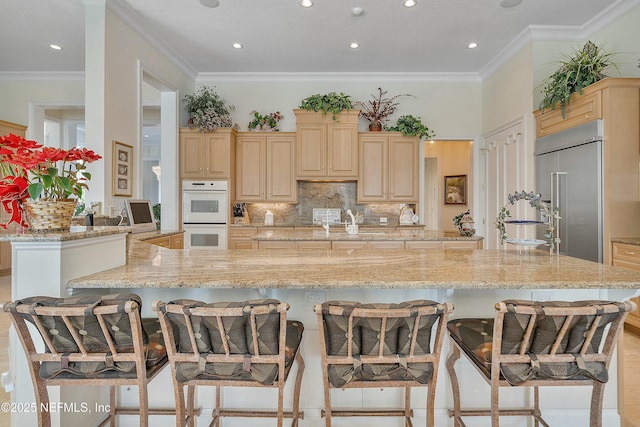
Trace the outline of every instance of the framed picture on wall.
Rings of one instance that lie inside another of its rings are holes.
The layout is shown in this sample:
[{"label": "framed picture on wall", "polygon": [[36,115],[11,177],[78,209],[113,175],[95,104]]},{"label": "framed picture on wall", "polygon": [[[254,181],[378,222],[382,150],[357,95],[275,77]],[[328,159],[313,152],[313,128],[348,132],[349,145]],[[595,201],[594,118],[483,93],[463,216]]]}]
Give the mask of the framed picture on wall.
[{"label": "framed picture on wall", "polygon": [[113,158],[112,162],[113,166],[112,179],[112,195],[130,197],[132,196],[133,176],[133,146],[114,140],[113,143]]},{"label": "framed picture on wall", "polygon": [[444,176],[444,204],[467,204],[467,175],[458,175],[454,176]]}]

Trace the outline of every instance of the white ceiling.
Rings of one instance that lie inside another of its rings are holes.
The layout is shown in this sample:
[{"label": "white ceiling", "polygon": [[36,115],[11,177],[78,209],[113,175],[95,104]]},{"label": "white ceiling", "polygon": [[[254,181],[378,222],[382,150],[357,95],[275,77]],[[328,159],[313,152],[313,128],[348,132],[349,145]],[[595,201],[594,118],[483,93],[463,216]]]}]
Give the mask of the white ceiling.
[{"label": "white ceiling", "polygon": [[[405,72],[480,73],[527,29],[543,26],[550,31],[569,28],[577,34],[588,34],[590,26],[603,21],[622,6],[639,0],[523,0],[520,5],[510,8],[501,7],[498,0],[418,0],[414,8],[404,8],[401,0],[315,0],[312,8],[302,8],[297,0],[221,0],[218,8],[206,8],[197,0],[106,0],[131,18],[127,22],[142,24],[159,43],[165,42],[175,58],[179,58],[195,73],[217,72],[224,73],[247,72],[382,73]],[[0,72],[71,72],[84,70],[84,4],[82,0],[2,0],[0,35]],[[54,51],[48,47],[51,42],[63,46],[63,51]],[[352,14],[353,7],[361,7],[365,12],[359,17]],[[472,51],[466,47],[472,40],[480,46]],[[354,41],[360,43],[360,49],[350,49],[349,44]],[[232,49],[233,42],[243,43],[244,49]]]}]

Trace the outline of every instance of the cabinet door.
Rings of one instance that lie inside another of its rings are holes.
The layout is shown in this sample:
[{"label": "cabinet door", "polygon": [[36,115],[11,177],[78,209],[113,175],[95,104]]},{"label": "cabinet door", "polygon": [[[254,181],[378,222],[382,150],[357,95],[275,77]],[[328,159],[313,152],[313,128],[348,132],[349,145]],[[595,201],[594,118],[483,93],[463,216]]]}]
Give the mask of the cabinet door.
[{"label": "cabinet door", "polygon": [[336,125],[332,124],[328,126],[328,137],[327,141],[328,159],[329,164],[328,169],[328,176],[335,177],[352,177],[357,178],[358,174],[358,144],[357,125]]},{"label": "cabinet door", "polygon": [[406,202],[418,202],[419,184],[419,138],[397,137],[390,137],[389,142],[389,201]]},{"label": "cabinet door", "polygon": [[179,143],[180,141],[180,177],[184,179],[195,178],[202,178],[204,175],[203,157],[204,153],[203,137],[201,133],[180,133]]},{"label": "cabinet door", "polygon": [[378,202],[387,201],[388,181],[388,138],[381,134],[376,136],[363,136],[360,140],[360,148],[359,175],[357,185],[357,198],[358,202]]},{"label": "cabinet door", "polygon": [[230,172],[229,167],[231,160],[229,134],[225,133],[219,134],[215,132],[204,133],[205,155],[205,165],[204,178],[229,178]]},{"label": "cabinet door", "polygon": [[265,174],[265,138],[260,136],[239,136],[236,141],[237,157],[236,182],[236,201],[265,201],[265,184],[264,180]]},{"label": "cabinet door", "polygon": [[297,191],[295,171],[295,136],[268,136],[266,144],[267,150],[266,169],[267,195],[266,200],[274,202],[297,202]]},{"label": "cabinet door", "polygon": [[297,177],[322,177],[327,176],[326,165],[326,125],[297,125],[297,142],[298,146],[297,155]]}]

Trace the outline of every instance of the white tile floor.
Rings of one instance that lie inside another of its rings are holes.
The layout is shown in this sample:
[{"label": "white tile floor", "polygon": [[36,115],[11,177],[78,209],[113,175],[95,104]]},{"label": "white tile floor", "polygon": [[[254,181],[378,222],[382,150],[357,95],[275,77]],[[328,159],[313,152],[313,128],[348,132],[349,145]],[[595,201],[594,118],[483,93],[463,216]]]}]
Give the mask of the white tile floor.
[{"label": "white tile floor", "polygon": [[[640,405],[638,405],[638,396],[640,396],[640,375],[637,368],[640,367],[640,336],[625,331],[624,342],[624,363],[626,368],[625,381],[625,389],[624,422],[622,427],[640,427]],[[0,372],[6,372],[9,367],[7,346],[8,344],[8,337],[9,319],[4,313],[0,313]],[[0,276],[0,302],[10,301],[10,275]],[[10,413],[5,413],[0,411],[0,427],[10,426]],[[10,401],[10,395],[0,386],[0,403]]]}]

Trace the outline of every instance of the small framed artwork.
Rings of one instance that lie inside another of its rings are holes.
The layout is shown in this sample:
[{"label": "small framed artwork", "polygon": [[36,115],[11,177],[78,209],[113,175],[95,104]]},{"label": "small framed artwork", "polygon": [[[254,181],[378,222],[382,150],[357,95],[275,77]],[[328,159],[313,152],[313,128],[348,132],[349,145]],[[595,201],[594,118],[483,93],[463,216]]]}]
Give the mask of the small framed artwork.
[{"label": "small framed artwork", "polygon": [[467,204],[467,175],[457,175],[455,176],[445,176],[444,179],[444,199],[445,204]]},{"label": "small framed artwork", "polygon": [[113,168],[112,195],[130,197],[132,196],[133,174],[133,146],[114,140],[113,143]]}]

